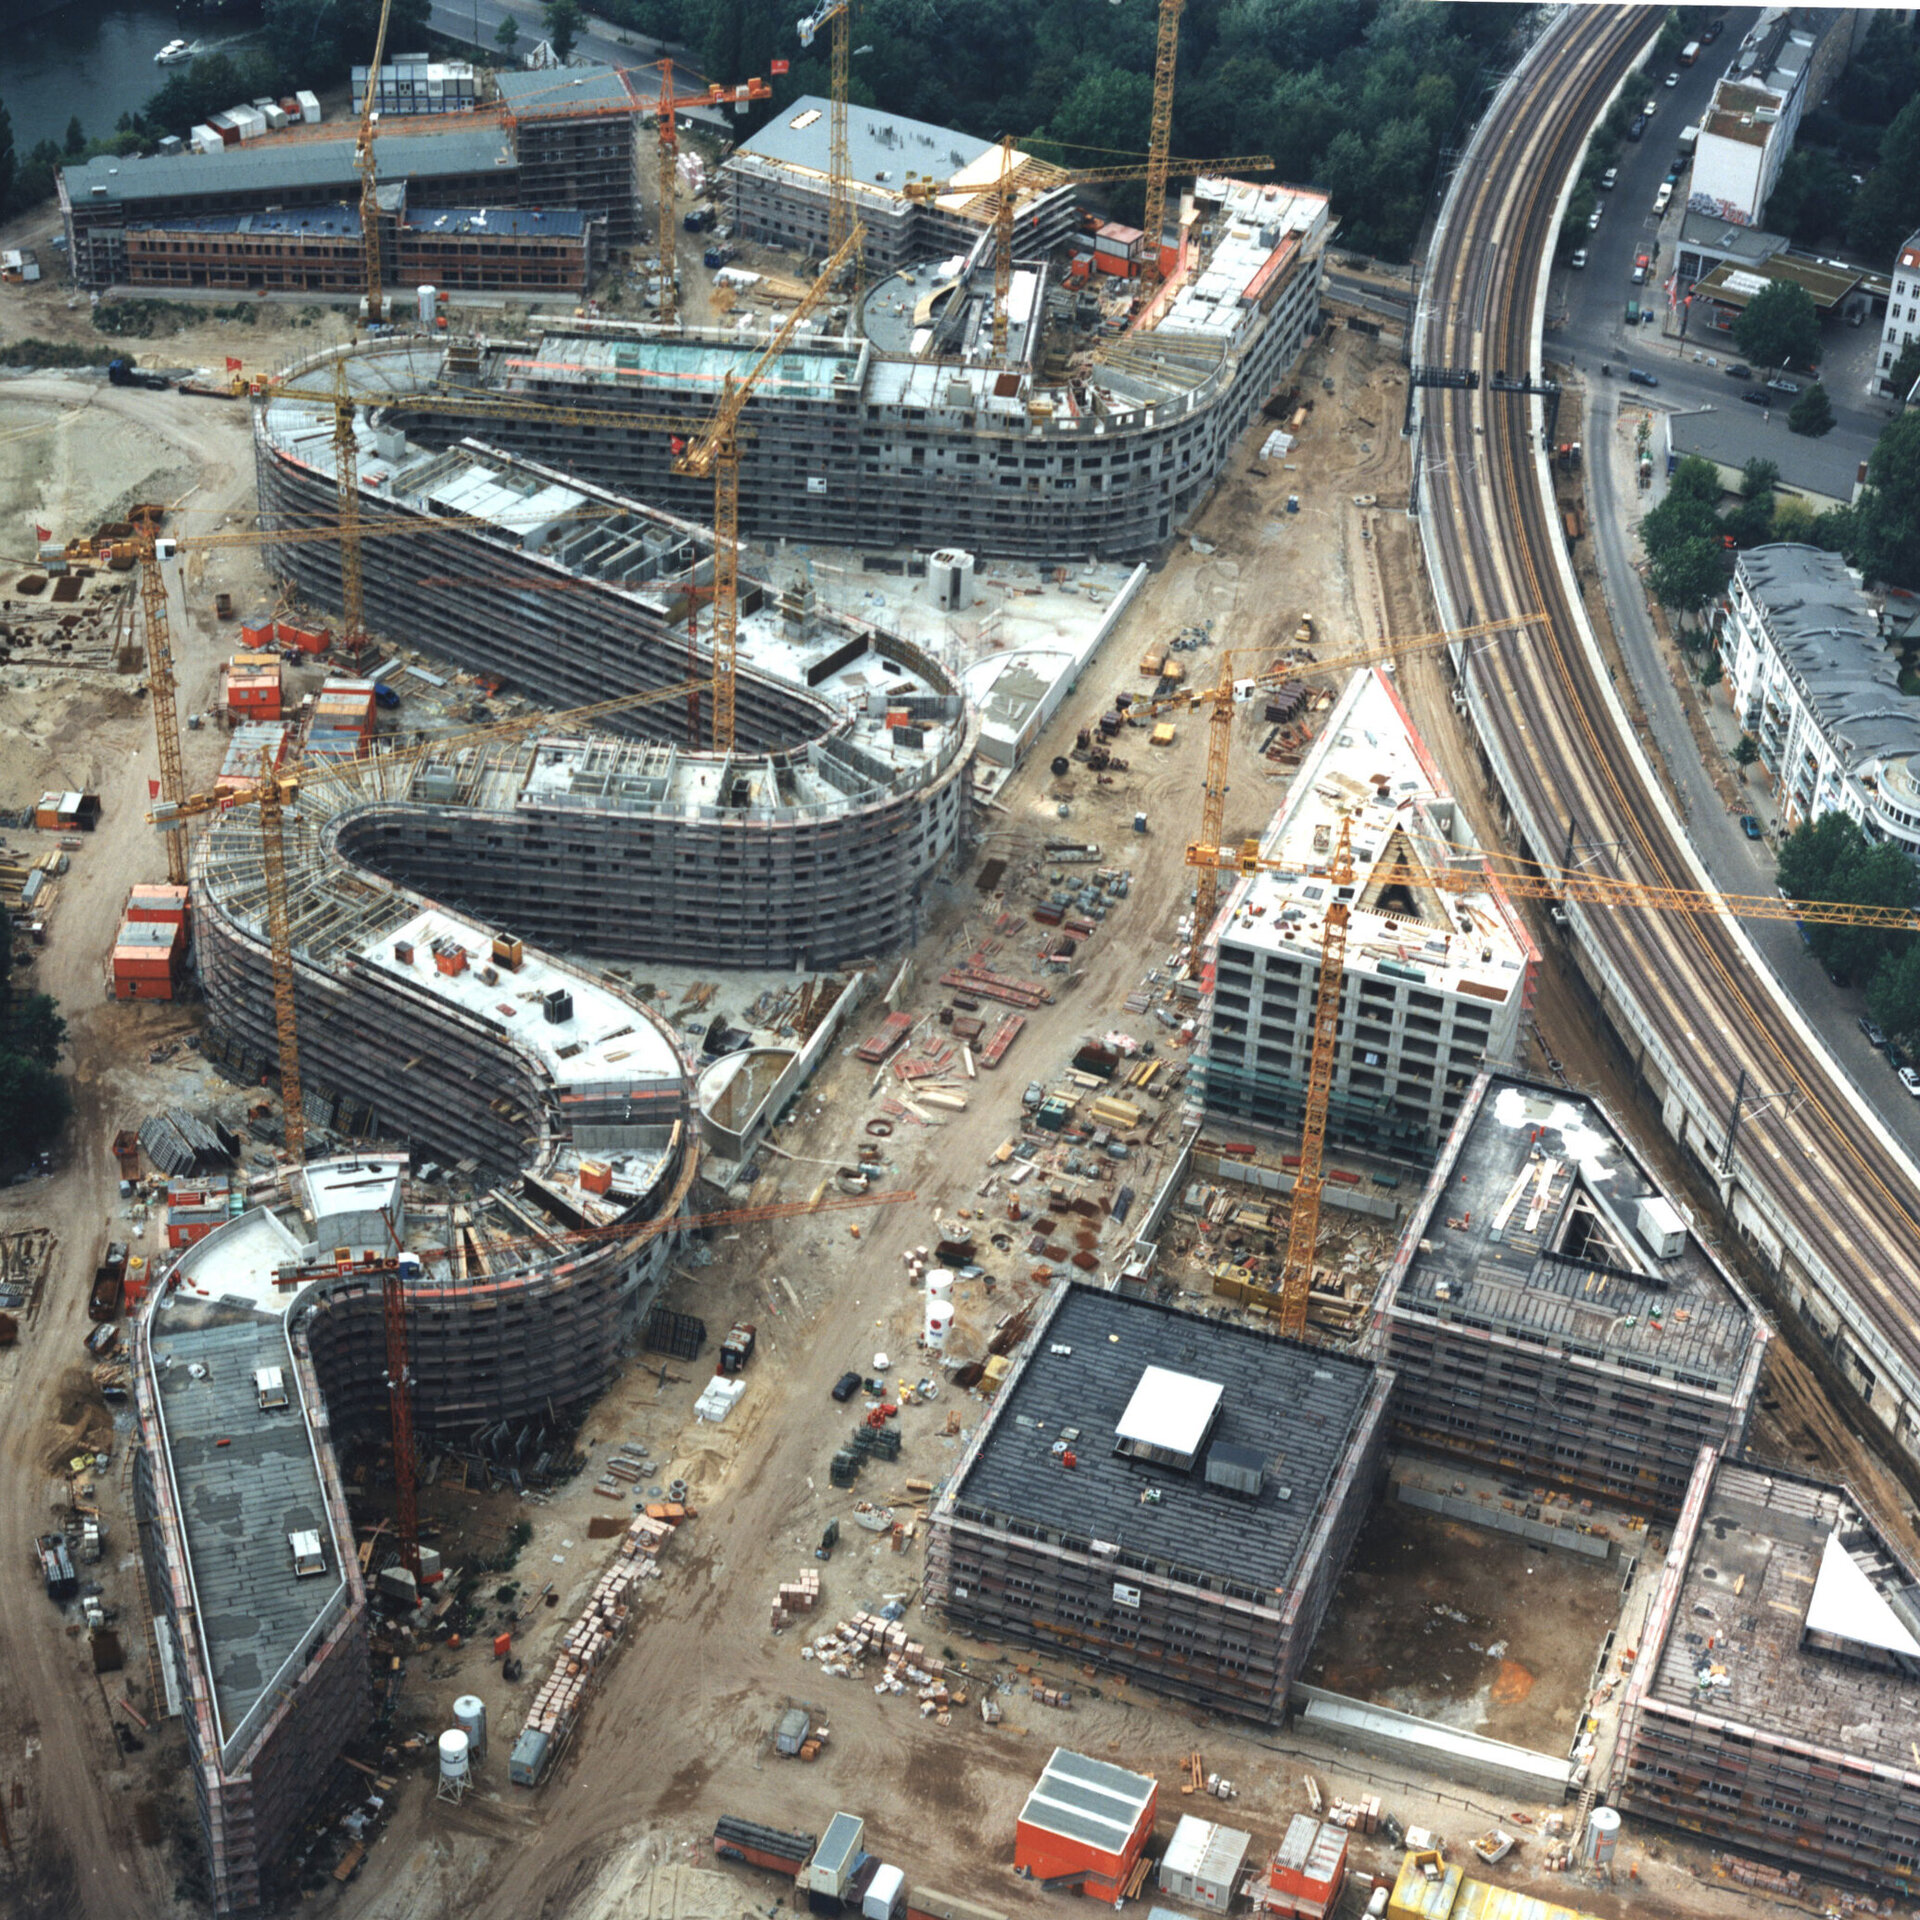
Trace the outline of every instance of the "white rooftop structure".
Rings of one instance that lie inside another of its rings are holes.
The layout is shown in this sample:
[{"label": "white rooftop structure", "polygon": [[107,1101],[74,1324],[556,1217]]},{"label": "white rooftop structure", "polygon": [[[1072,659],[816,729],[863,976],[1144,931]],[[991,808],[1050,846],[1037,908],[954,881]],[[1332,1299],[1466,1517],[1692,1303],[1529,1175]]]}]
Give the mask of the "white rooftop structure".
[{"label": "white rooftop structure", "polygon": [[1145,1451],[1152,1457],[1177,1457],[1190,1462],[1199,1451],[1217,1416],[1223,1392],[1221,1385],[1158,1366],[1146,1367],[1115,1430],[1126,1451]]},{"label": "white rooftop structure", "polygon": [[1920,1645],[1858,1563],[1851,1557],[1837,1532],[1828,1533],[1805,1620],[1806,1631],[1920,1661]]},{"label": "white rooftop structure", "polygon": [[1195,200],[1218,209],[1213,216],[1216,235],[1213,250],[1194,275],[1181,284],[1154,327],[1157,334],[1192,333],[1218,337],[1234,345],[1257,323],[1261,312],[1259,295],[1287,262],[1325,226],[1329,212],[1328,195],[1297,187],[1208,177],[1195,184]]},{"label": "white rooftop structure", "polygon": [[1120,1855],[1155,1798],[1158,1784],[1152,1779],[1057,1746],[1019,1814],[1019,1821],[1111,1855]]}]

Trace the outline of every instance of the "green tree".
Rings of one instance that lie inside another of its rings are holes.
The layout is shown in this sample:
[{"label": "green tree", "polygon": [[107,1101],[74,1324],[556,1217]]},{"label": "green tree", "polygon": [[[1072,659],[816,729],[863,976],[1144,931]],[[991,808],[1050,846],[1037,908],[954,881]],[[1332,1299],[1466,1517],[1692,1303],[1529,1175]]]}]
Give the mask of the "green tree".
[{"label": "green tree", "polygon": [[1856,194],[1847,228],[1848,246],[1871,260],[1884,259],[1920,222],[1920,97],[1900,108],[1881,140],[1878,162]]},{"label": "green tree", "polygon": [[[1790,898],[1909,909],[1920,899],[1920,870],[1897,845],[1872,843],[1849,816],[1831,811],[1799,826],[1782,846],[1777,869],[1778,883]],[[1887,929],[1809,925],[1808,945],[1832,977],[1845,985],[1871,981],[1888,954],[1903,951],[1907,937]]]},{"label": "green tree", "polygon": [[544,12],[546,36],[557,58],[564,63],[569,59],[583,23],[583,16],[577,0],[547,0]]},{"label": "green tree", "polygon": [[1679,540],[1650,558],[1648,580],[1660,602],[1678,614],[1694,613],[1724,590],[1729,573],[1718,535],[1711,537],[1689,536]]},{"label": "green tree", "polygon": [[1850,171],[1831,155],[1801,145],[1789,153],[1763,214],[1764,227],[1809,247],[1844,235],[1855,195]]},{"label": "green tree", "polygon": [[1819,544],[1816,534],[1818,516],[1804,500],[1793,496],[1782,497],[1775,496],[1770,534],[1774,541],[1784,543]]},{"label": "green tree", "polygon": [[0,1161],[19,1161],[47,1147],[56,1139],[71,1113],[71,1094],[67,1082],[58,1074],[21,1055],[0,1050]]},{"label": "green tree", "polygon": [[1821,544],[1839,547],[1872,579],[1894,586],[1920,587],[1920,411],[1904,411],[1883,429],[1868,460],[1868,484],[1834,531],[1839,537],[1830,542],[1824,535],[1825,522],[1833,516],[1822,516]]},{"label": "green tree", "polygon": [[0,1046],[49,1070],[54,1069],[67,1039],[67,1026],[52,997],[42,992],[9,999],[0,1013]]},{"label": "green tree", "polygon": [[[1717,510],[1721,487],[1715,465],[1694,455],[1681,460],[1670,478],[1665,496],[1641,519],[1640,536],[1648,556],[1656,593],[1666,606],[1690,610],[1700,602],[1692,590],[1706,571],[1694,546],[1701,543],[1717,556],[1720,534]],[[1678,590],[1680,598],[1670,598],[1667,588]]]},{"label": "green tree", "polygon": [[1835,420],[1830,400],[1823,385],[1816,382],[1798,397],[1789,411],[1788,425],[1791,432],[1811,437],[1819,437],[1832,430]]},{"label": "green tree", "polygon": [[65,133],[63,145],[64,154],[70,158],[77,158],[85,151],[87,142],[80,118],[76,114],[71,116]]},{"label": "green tree", "polygon": [[1753,298],[1737,319],[1733,331],[1735,343],[1746,358],[1770,367],[1810,366],[1818,359],[1820,348],[1817,310],[1807,290],[1792,282],[1773,281]]},{"label": "green tree", "polygon": [[1897,1043],[1910,1050],[1920,1048],[1920,942],[1909,942],[1902,951],[1889,954],[1878,967],[1869,989],[1868,1008],[1872,1019]]},{"label": "green tree", "polygon": [[[262,11],[266,58],[275,76],[263,86],[254,86],[249,95],[279,89],[281,80],[303,86],[321,85],[346,78],[352,65],[369,61],[378,33],[381,0],[264,0]],[[427,44],[432,0],[393,0],[386,42],[388,57],[398,50]]]},{"label": "green tree", "polygon": [[1740,736],[1733,751],[1733,757],[1737,765],[1744,769],[1755,763],[1759,757],[1759,750],[1757,742],[1751,734],[1743,732]]},{"label": "green tree", "polygon": [[494,34],[494,44],[504,54],[511,58],[515,55],[519,37],[519,26],[516,17],[510,13],[505,13],[501,19]]},{"label": "green tree", "polygon": [[1753,456],[1743,464],[1740,490],[1743,497],[1752,499],[1773,493],[1779,478],[1778,464],[1762,456]]},{"label": "green tree", "polygon": [[1920,50],[1911,21],[1898,21],[1884,12],[1875,19],[1866,39],[1838,85],[1836,103],[1838,114],[1843,120],[1859,127],[1884,127],[1920,90]]},{"label": "green tree", "polygon": [[16,173],[16,165],[13,134],[10,115],[4,105],[0,102],[0,214],[4,214],[12,205]]}]

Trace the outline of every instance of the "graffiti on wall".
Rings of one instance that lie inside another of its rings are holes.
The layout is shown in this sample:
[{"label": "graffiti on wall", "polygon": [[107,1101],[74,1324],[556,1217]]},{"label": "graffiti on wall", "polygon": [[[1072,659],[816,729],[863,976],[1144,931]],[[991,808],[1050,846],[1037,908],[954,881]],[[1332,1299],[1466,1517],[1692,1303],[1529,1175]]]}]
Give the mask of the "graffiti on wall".
[{"label": "graffiti on wall", "polygon": [[1686,210],[1743,227],[1752,225],[1752,215],[1739,203],[1700,192],[1690,193]]}]

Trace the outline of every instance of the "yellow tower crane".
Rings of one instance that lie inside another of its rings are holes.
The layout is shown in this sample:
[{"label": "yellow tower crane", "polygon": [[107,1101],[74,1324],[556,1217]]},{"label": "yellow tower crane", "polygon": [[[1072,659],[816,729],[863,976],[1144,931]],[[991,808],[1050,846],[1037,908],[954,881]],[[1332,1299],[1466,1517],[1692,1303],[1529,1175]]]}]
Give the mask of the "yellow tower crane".
[{"label": "yellow tower crane", "polygon": [[801,322],[829,295],[838,274],[858,253],[866,231],[857,221],[744,377],[725,376],[721,398],[696,437],[677,451],[674,466],[678,473],[713,477],[715,487],[712,747],[716,753],[732,752],[735,728],[735,675],[738,629],[738,570],[739,416],[765,374],[785,350]]},{"label": "yellow tower crane", "polygon": [[[857,230],[852,201],[848,124],[853,0],[822,0],[797,23],[801,47],[810,49],[822,27],[832,26],[829,134],[829,223],[827,249],[829,259],[839,259],[849,237]],[[852,287],[857,297],[861,274],[857,241],[852,258]]]},{"label": "yellow tower crane", "polygon": [[362,236],[367,308],[369,322],[379,322],[384,316],[384,310],[374,141],[377,121],[377,99],[392,0],[382,0],[374,51],[355,142],[354,167],[360,181],[359,210]]},{"label": "yellow tower crane", "polygon": [[1160,279],[1159,260],[1163,234],[1167,180],[1174,164],[1169,160],[1179,27],[1184,0],[1159,0],[1156,57],[1143,223],[1147,254],[1141,273],[1145,287],[1150,290]]},{"label": "yellow tower crane", "polygon": [[[1451,865],[1430,871],[1406,844],[1397,843],[1392,867],[1369,882],[1383,889],[1421,889],[1450,894],[1498,889],[1518,898],[1620,909],[1643,909],[1920,932],[1920,913],[1905,909],[1834,902],[1804,902],[1645,883],[1582,871],[1554,869],[1507,854],[1446,844],[1441,851]],[[1334,1071],[1347,935],[1358,879],[1351,855],[1351,817],[1343,813],[1332,858],[1314,877],[1328,882],[1332,895],[1323,924],[1313,1035],[1286,1257],[1279,1287],[1250,1296],[1276,1312],[1282,1334],[1304,1336],[1316,1256],[1324,1145]],[[1187,848],[1187,862],[1205,871],[1253,875],[1267,869],[1295,871],[1293,863],[1265,858],[1256,839],[1232,849],[1198,841]]]},{"label": "yellow tower crane", "polygon": [[[304,1159],[304,1110],[302,1104],[296,977],[286,879],[284,813],[298,798],[303,782],[340,771],[328,762],[276,768],[263,753],[260,775],[252,786],[235,791],[200,792],[156,807],[147,818],[167,835],[170,847],[182,843],[185,824],[194,818],[250,806],[258,808],[262,841],[262,868],[286,1145],[296,1164]],[[476,746],[493,745],[530,731],[583,725],[610,715],[681,697],[689,688],[682,684],[620,697],[563,712],[535,712],[477,730],[429,739],[380,757],[383,767],[406,766]]]},{"label": "yellow tower crane", "polygon": [[[1008,331],[1008,306],[1012,279],[1015,205],[1023,191],[1047,192],[1062,186],[1128,181],[1146,177],[1153,163],[1149,157],[1122,165],[1066,169],[1021,153],[1010,135],[1001,139],[1000,171],[993,180],[959,185],[910,176],[902,188],[905,197],[923,205],[950,199],[987,199],[986,213],[994,234],[995,295],[993,317],[992,350],[995,361],[1004,361]],[[1212,160],[1170,159],[1163,153],[1160,158],[1162,193],[1167,175],[1212,172],[1253,173],[1273,171],[1274,161],[1266,155],[1230,156]]]}]

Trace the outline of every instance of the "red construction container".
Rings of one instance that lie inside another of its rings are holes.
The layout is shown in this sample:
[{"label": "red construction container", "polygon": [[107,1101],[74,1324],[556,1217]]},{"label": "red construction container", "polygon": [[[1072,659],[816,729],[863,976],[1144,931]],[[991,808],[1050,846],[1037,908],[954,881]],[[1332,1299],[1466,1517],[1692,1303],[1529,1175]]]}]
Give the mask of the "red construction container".
[{"label": "red construction container", "polygon": [[1157,1781],[1102,1761],[1057,1747],[1018,1817],[1014,1867],[1046,1887],[1078,1891],[1113,1904],[1121,1898],[1153,1828],[1157,1804]]},{"label": "red construction container", "polygon": [[291,647],[306,653],[320,654],[329,650],[333,636],[328,630],[311,631],[303,630],[284,622],[278,622],[274,630],[276,641],[283,647]]},{"label": "red construction container", "polygon": [[174,997],[180,958],[184,949],[184,928],[180,925],[129,920],[123,922],[110,960],[114,995],[118,999],[170,1000]]},{"label": "red construction container", "polygon": [[125,915],[127,922],[164,925],[185,929],[189,915],[189,891],[186,886],[161,883],[140,883],[131,888]]}]

